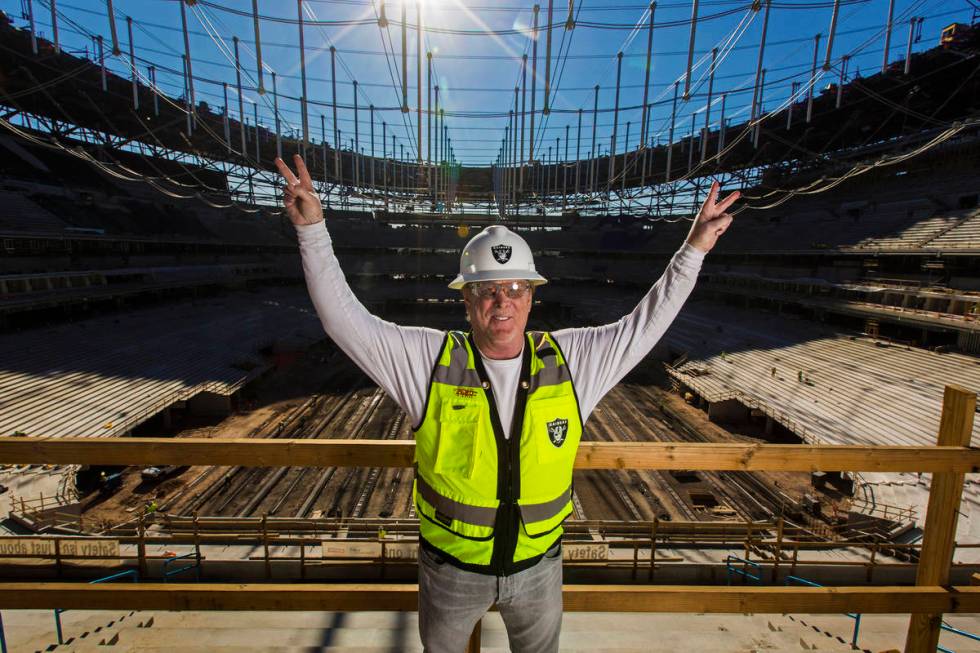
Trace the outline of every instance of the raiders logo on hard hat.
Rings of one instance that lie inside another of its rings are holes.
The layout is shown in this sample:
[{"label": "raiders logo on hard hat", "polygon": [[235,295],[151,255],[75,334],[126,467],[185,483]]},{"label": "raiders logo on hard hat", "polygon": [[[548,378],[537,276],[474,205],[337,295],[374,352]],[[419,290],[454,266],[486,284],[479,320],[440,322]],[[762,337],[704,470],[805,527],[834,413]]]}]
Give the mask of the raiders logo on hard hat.
[{"label": "raiders logo on hard hat", "polygon": [[491,251],[494,258],[499,264],[505,264],[510,260],[512,252],[512,246],[500,244],[491,247]]},{"label": "raiders logo on hard hat", "polygon": [[566,419],[559,418],[547,423],[548,434],[551,441],[554,446],[558,447],[562,446],[567,436],[568,424],[568,420]]}]

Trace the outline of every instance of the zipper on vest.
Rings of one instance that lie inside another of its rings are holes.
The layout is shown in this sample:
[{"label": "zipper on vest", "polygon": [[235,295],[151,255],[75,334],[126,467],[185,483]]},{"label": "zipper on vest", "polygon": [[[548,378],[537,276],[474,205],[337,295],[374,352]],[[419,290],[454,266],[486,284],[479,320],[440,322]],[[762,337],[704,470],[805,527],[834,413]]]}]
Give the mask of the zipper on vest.
[{"label": "zipper on vest", "polygon": [[[491,570],[497,576],[509,575],[518,539],[519,513],[517,498],[520,494],[519,470],[519,447],[527,396],[526,384],[520,384],[516,397],[510,438],[505,438],[495,400],[479,350],[469,333],[469,343],[472,350],[476,371],[482,382],[488,403],[498,453],[497,476],[497,497],[499,502],[490,564]],[[527,381],[530,375],[530,346],[525,335],[525,340],[520,380]],[[516,437],[517,445],[512,442]]]}]

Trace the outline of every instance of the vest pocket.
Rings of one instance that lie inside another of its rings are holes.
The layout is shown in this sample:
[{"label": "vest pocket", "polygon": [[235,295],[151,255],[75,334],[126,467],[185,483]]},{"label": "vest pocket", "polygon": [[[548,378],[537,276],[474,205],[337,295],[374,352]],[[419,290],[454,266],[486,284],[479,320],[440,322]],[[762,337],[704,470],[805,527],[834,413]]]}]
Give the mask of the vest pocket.
[{"label": "vest pocket", "polygon": [[469,479],[473,477],[478,453],[477,447],[482,408],[478,402],[463,402],[450,400],[442,404],[439,417],[438,439],[433,466],[433,470],[436,474],[459,476]]},{"label": "vest pocket", "polygon": [[539,464],[552,464],[563,460],[571,465],[573,463],[581,435],[581,426],[578,422],[578,415],[574,403],[564,398],[539,399],[532,403],[529,412],[530,422],[530,439],[535,456]]}]

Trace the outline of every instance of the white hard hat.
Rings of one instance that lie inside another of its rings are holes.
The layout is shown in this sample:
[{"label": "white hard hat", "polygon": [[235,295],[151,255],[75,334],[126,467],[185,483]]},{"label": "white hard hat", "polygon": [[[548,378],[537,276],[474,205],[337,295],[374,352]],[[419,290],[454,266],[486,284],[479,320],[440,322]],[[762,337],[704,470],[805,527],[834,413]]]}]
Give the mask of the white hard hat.
[{"label": "white hard hat", "polygon": [[494,225],[486,228],[470,240],[464,248],[460,260],[460,273],[448,286],[453,289],[461,289],[466,283],[516,279],[529,281],[535,286],[544,284],[548,281],[536,271],[531,250],[523,238],[501,225]]}]

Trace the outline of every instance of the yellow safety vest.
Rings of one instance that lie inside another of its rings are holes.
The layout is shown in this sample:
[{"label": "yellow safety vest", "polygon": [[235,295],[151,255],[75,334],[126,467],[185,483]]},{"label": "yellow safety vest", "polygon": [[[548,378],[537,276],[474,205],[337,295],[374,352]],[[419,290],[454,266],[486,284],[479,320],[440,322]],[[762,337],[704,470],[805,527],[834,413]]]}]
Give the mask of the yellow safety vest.
[{"label": "yellow safety vest", "polygon": [[571,486],[573,465],[583,428],[578,402],[564,355],[549,333],[527,332],[510,439],[505,439],[484,365],[469,334],[449,331],[440,356],[433,367],[424,417],[415,431],[416,444],[414,497],[420,523],[420,545],[435,551],[457,567],[486,574],[509,575],[533,566],[562,536],[562,522],[572,513]]}]

